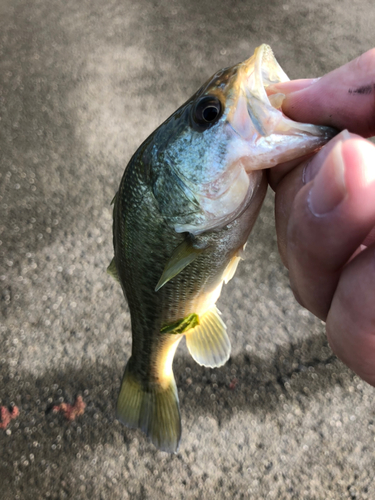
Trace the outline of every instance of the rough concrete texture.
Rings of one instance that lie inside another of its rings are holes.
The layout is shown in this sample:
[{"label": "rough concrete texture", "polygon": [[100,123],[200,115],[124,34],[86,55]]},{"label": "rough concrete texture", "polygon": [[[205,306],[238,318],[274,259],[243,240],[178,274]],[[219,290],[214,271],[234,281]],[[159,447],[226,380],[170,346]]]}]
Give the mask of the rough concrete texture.
[{"label": "rough concrete texture", "polygon": [[[204,369],[193,362],[183,344],[176,353],[174,368],[180,396],[183,430],[180,451],[175,455],[158,452],[139,431],[129,431],[115,420],[114,409],[123,369],[131,348],[128,311],[119,286],[104,272],[112,256],[111,201],[130,156],[144,138],[199,87],[214,71],[249,57],[262,41],[271,44],[281,65],[292,78],[320,76],[374,46],[375,11],[371,0],[259,0],[234,2],[195,0],[176,1],[88,0],[0,0],[0,211],[0,286],[1,298],[0,405],[16,405],[21,412],[0,434],[0,499],[223,499],[374,499],[375,435],[374,389],[360,380],[330,353],[322,323],[295,303],[285,271],[278,256],[273,217],[273,194],[269,193],[247,249],[247,256],[234,279],[224,288],[219,303],[234,347],[230,361],[220,369]],[[70,423],[51,409],[62,402],[72,403],[79,394],[86,403],[85,413]]]}]

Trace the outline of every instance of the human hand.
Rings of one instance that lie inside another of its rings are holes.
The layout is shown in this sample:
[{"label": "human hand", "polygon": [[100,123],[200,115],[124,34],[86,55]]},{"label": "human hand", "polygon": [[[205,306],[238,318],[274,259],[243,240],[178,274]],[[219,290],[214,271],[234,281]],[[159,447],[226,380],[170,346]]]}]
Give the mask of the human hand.
[{"label": "human hand", "polygon": [[375,387],[375,146],[363,138],[375,135],[375,48],[354,60],[317,80],[298,80],[274,85],[268,93],[281,92],[287,95],[282,105],[285,114],[297,121],[331,126],[343,131],[333,139],[312,158],[282,164],[269,170],[269,183],[276,193],[275,210],[278,245],[283,262],[289,270],[291,286],[296,298],[301,305],[326,322],[326,329],[329,342],[336,355],[362,378]]}]

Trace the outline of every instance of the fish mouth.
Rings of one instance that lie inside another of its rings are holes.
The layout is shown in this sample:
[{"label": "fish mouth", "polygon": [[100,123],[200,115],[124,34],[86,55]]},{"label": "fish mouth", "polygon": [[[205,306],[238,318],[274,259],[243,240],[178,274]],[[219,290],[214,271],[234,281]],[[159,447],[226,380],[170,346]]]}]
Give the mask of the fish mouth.
[{"label": "fish mouth", "polygon": [[[239,65],[236,86],[236,93],[237,100],[227,118],[232,127],[239,135],[245,139],[249,139],[255,131],[262,136],[270,135],[276,125],[275,118],[279,121],[281,107],[284,96],[283,94],[274,94],[274,96],[268,97],[266,89],[269,85],[282,82],[289,81],[289,79],[278,63],[270,46],[264,44],[255,49],[254,54],[248,59]],[[277,109],[279,113],[275,113]]]},{"label": "fish mouth", "polygon": [[[254,54],[239,66],[236,84],[236,100],[228,113],[227,121],[234,132],[251,147],[252,156],[257,156],[257,162],[247,161],[247,170],[268,168],[282,162],[297,158],[318,149],[337,133],[332,128],[295,122],[282,113],[282,105],[285,95],[280,93],[268,96],[266,90],[268,86],[290,80],[278,63],[270,46],[263,44],[255,50]],[[243,150],[248,149],[242,145]],[[246,156],[250,155],[250,151]]]},{"label": "fish mouth", "polygon": [[289,78],[283,70],[277,61],[270,46],[263,43],[260,47],[256,48],[253,55],[247,60],[243,62],[243,73],[242,77],[244,81],[246,89],[245,91],[256,97],[261,101],[270,102],[265,89],[270,85],[283,82],[289,81]]}]

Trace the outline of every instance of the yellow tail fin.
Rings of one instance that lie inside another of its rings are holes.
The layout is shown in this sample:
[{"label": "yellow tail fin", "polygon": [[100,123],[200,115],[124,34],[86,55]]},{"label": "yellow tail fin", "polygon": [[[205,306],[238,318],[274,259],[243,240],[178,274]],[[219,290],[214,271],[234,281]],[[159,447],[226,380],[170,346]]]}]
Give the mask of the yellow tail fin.
[{"label": "yellow tail fin", "polygon": [[127,363],[117,403],[117,417],[122,423],[131,428],[140,428],[150,439],[155,446],[163,451],[172,452],[176,452],[179,445],[181,434],[181,422],[179,408],[178,396],[176,384],[172,373],[170,383],[167,387],[163,387],[157,383],[153,383],[146,387],[139,381],[131,369],[131,363]]}]

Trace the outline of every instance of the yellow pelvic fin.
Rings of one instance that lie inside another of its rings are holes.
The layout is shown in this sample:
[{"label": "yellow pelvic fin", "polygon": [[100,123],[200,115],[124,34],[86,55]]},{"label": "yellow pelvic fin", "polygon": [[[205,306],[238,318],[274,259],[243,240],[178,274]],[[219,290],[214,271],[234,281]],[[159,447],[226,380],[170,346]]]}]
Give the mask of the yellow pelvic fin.
[{"label": "yellow pelvic fin", "polygon": [[172,374],[168,385],[161,386],[155,382],[146,386],[140,382],[132,371],[130,363],[128,361],[123,379],[117,403],[117,417],[122,423],[131,428],[140,428],[150,439],[155,446],[161,450],[173,453],[177,451],[179,445],[181,434],[181,423],[177,389],[173,374]]},{"label": "yellow pelvic fin", "polygon": [[164,285],[182,271],[186,267],[198,257],[206,248],[195,248],[191,240],[186,238],[174,251],[172,255],[168,261],[158,282],[155,288],[156,292]]},{"label": "yellow pelvic fin", "polygon": [[113,258],[107,268],[107,273],[112,276],[115,280],[119,282],[120,281],[119,278],[115,262],[115,258]]},{"label": "yellow pelvic fin", "polygon": [[222,278],[225,284],[227,284],[233,277],[237,269],[237,267],[240,261],[244,259],[245,248],[246,248],[247,243],[245,243],[241,249],[239,249],[229,262],[223,274]]},{"label": "yellow pelvic fin", "polygon": [[195,328],[186,334],[186,342],[190,353],[196,362],[201,365],[212,368],[222,366],[229,359],[231,348],[230,341],[226,331],[226,327],[220,316],[219,310],[215,306],[200,318],[200,325]]},{"label": "yellow pelvic fin", "polygon": [[184,333],[200,324],[199,317],[196,313],[192,313],[185,317],[186,318],[181,319],[169,324],[163,325],[160,331],[161,333],[180,334]]},{"label": "yellow pelvic fin", "polygon": [[232,279],[237,269],[238,264],[241,259],[241,257],[237,255],[235,255],[230,261],[225,270],[223,274],[223,279],[226,285],[231,279]]}]

